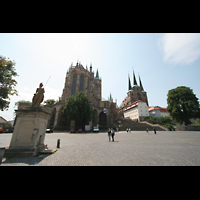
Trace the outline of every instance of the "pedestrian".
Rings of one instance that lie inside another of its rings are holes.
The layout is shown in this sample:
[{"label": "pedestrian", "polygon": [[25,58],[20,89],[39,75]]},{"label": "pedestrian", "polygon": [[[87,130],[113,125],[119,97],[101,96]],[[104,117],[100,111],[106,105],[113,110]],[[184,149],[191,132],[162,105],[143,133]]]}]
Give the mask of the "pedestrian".
[{"label": "pedestrian", "polygon": [[157,129],[153,128],[155,134],[156,134],[156,130]]},{"label": "pedestrian", "polygon": [[131,128],[129,128],[129,132],[131,132]]},{"label": "pedestrian", "polygon": [[127,129],[127,134],[128,132],[128,127]]},{"label": "pedestrian", "polygon": [[111,128],[111,130],[112,142],[114,142],[114,138],[115,132],[113,128]]},{"label": "pedestrian", "polygon": [[149,135],[148,131],[148,128],[147,127],[146,131]]},{"label": "pedestrian", "polygon": [[109,142],[110,142],[111,129],[109,128],[108,132]]}]

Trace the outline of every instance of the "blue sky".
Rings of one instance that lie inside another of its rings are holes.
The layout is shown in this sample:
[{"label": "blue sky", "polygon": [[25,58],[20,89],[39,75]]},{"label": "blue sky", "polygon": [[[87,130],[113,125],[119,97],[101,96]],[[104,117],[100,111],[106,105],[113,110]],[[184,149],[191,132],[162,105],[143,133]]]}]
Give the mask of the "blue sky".
[{"label": "blue sky", "polygon": [[148,95],[149,106],[156,106],[167,107],[167,94],[169,90],[183,85],[192,88],[198,99],[200,98],[199,80],[200,68],[200,34],[195,34],[185,33],[181,34],[173,33],[113,33],[75,34],[61,33],[57,34],[51,33],[46,34],[42,33],[27,34],[13,33],[15,34],[4,33],[0,33],[0,55],[7,57],[16,62],[16,70],[19,76],[16,79],[18,83],[16,88],[20,96],[11,96],[11,103],[8,111],[0,111],[0,115],[9,120],[13,120],[14,103],[20,100],[27,100],[31,101],[34,93],[40,82],[46,83],[49,77],[51,76],[45,89],[45,99],[56,99],[62,95],[62,91],[64,86],[66,73],[71,63],[76,64],[78,59],[84,67],[92,65],[96,75],[97,67],[102,81],[102,97],[107,99],[111,92],[113,99],[117,99],[118,106],[127,95],[128,83],[128,71],[133,84],[133,68],[139,83],[138,73],[140,74],[143,86]]}]

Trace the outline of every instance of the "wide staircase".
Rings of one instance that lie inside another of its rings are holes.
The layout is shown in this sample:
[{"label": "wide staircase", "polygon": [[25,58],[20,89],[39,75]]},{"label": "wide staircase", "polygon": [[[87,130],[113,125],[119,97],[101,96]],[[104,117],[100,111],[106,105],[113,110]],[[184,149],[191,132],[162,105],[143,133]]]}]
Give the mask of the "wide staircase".
[{"label": "wide staircase", "polygon": [[146,131],[147,127],[149,131],[153,131],[153,127],[154,129],[155,127],[156,131],[167,131],[168,129],[158,124],[152,124],[148,122],[144,121],[145,122],[135,122],[130,119],[119,119],[116,121],[121,121],[120,125],[122,125],[119,129],[119,131],[125,131],[128,129],[126,128],[131,128],[131,131]]}]

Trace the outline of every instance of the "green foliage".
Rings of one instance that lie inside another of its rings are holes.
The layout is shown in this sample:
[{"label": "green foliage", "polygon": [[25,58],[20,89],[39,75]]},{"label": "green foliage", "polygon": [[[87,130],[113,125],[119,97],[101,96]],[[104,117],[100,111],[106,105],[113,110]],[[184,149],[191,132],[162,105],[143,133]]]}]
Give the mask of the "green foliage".
[{"label": "green foliage", "polygon": [[164,117],[162,116],[158,118],[158,124],[162,125],[167,124],[171,124],[172,122],[172,120],[170,116],[166,116]]},{"label": "green foliage", "polygon": [[174,125],[169,123],[162,125],[167,128],[171,131],[174,127]]},{"label": "green foliage", "polygon": [[173,120],[175,120],[180,123],[185,123],[185,125],[191,124],[190,120],[188,120],[192,118],[196,118],[200,117],[200,106],[198,100],[198,99],[194,93],[193,94],[193,90],[188,87],[182,86],[181,86],[174,89],[168,91],[168,95],[167,101],[168,105],[167,109],[171,116],[172,116]]},{"label": "green foliage", "polygon": [[61,97],[58,97],[58,100],[50,99],[49,99],[45,101],[44,100],[45,105],[53,105],[57,103],[61,102]]},{"label": "green foliage", "polygon": [[146,121],[153,124],[157,124],[158,122],[157,121],[157,117],[153,116],[149,116],[145,118]]},{"label": "green foliage", "polygon": [[89,121],[91,120],[92,110],[90,106],[87,98],[85,94],[82,91],[78,93],[77,92],[75,96],[70,96],[66,103],[65,107],[63,108],[63,112],[67,115],[70,120],[75,120],[76,124],[82,124],[87,121]]},{"label": "green foliage", "polygon": [[197,121],[198,124],[200,124],[200,118],[198,118]]},{"label": "green foliage", "polygon": [[53,105],[57,102],[53,99],[49,99],[43,102],[47,105]]},{"label": "green foliage", "polygon": [[18,95],[17,91],[14,87],[16,86],[17,82],[17,81],[12,78],[18,75],[17,74],[14,67],[15,63],[8,59],[5,58],[7,57],[0,56],[0,109],[3,111],[5,109],[7,110],[9,106],[10,102],[11,101],[7,101],[10,100],[9,95]]},{"label": "green foliage", "polygon": [[163,116],[156,118],[158,117],[153,116],[149,117],[151,116],[145,118],[145,120],[149,122],[149,123],[162,125],[163,126],[169,129],[170,130],[172,130],[174,125],[170,116],[167,116],[163,117]]},{"label": "green foliage", "polygon": [[29,101],[24,100],[20,100],[16,102],[15,103],[15,107],[16,109],[19,105],[19,103],[32,103]]},{"label": "green foliage", "polygon": [[11,123],[7,122],[4,124],[4,126],[5,128],[12,127]]}]

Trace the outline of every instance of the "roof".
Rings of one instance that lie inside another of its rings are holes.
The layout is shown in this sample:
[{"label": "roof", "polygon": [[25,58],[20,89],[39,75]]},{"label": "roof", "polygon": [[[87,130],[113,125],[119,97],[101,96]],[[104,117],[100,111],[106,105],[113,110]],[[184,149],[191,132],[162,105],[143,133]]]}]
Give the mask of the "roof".
[{"label": "roof", "polygon": [[133,89],[135,87],[142,87],[138,85],[133,85]]},{"label": "roof", "polygon": [[8,120],[4,119],[1,115],[0,118],[0,123],[6,123],[7,121]]},{"label": "roof", "polygon": [[109,101],[107,99],[103,98],[101,98],[101,101]]},{"label": "roof", "polygon": [[167,108],[156,107],[150,106],[152,107],[148,107],[149,112],[153,110],[160,110],[160,112],[168,112],[167,109]]},{"label": "roof", "polygon": [[141,100],[139,100],[135,102],[129,106],[124,109],[124,111],[126,111],[137,106],[139,106],[137,105],[141,102],[142,103],[147,103]]}]

